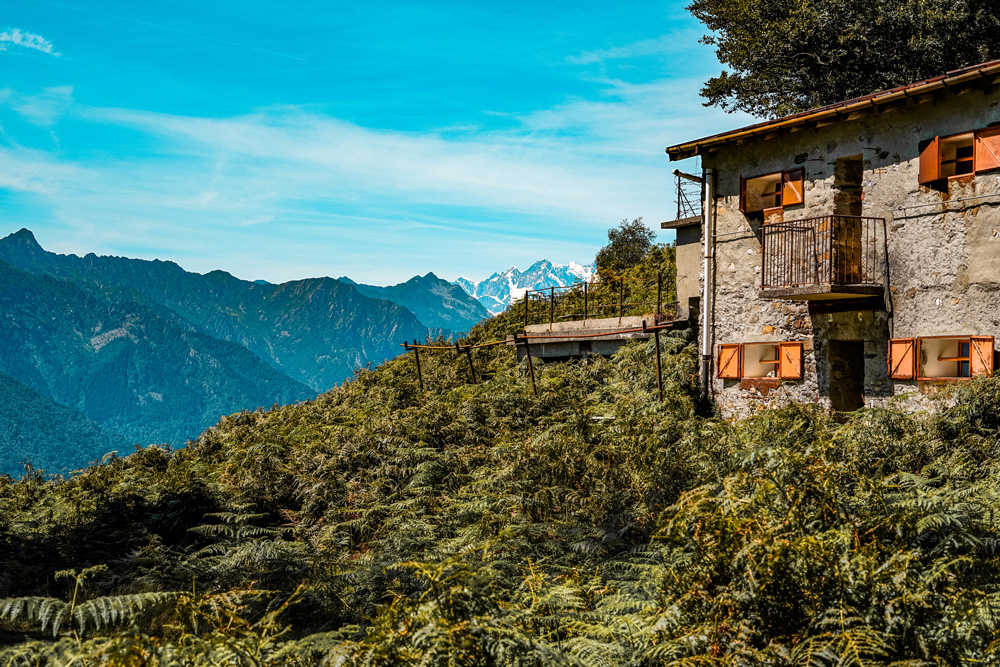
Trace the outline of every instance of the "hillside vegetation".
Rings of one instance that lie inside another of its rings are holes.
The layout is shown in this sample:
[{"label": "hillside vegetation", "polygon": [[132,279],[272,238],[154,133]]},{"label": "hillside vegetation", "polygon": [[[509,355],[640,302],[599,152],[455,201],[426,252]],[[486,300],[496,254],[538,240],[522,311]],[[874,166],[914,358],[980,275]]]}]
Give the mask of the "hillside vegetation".
[{"label": "hillside vegetation", "polygon": [[[352,381],[309,402],[226,417],[186,448],[171,452],[153,447],[94,466],[69,479],[46,481],[35,474],[0,485],[0,664],[161,665],[947,665],[997,662],[1000,602],[997,447],[1000,442],[1000,379],[976,380],[961,391],[954,406],[931,418],[889,410],[861,410],[844,426],[808,407],[766,411],[736,424],[695,414],[696,345],[688,333],[661,335],[666,400],[657,401],[653,342],[633,342],[611,358],[536,366],[537,399],[511,349],[502,346],[475,353],[487,381],[465,384],[466,359],[451,352],[421,355],[428,392],[419,392],[412,353],[355,374]],[[475,328],[469,341],[494,340],[517,326],[516,317],[502,315]]]}]

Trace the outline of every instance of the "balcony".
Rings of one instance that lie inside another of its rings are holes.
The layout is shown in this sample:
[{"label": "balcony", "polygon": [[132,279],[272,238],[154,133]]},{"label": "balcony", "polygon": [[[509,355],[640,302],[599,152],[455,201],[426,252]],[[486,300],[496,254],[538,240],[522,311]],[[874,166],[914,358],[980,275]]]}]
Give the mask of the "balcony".
[{"label": "balcony", "polygon": [[762,226],[762,277],[761,296],[765,298],[783,298],[801,300],[835,300],[882,296],[886,266],[886,242],[885,221],[881,218],[831,215],[804,219],[769,223]]}]

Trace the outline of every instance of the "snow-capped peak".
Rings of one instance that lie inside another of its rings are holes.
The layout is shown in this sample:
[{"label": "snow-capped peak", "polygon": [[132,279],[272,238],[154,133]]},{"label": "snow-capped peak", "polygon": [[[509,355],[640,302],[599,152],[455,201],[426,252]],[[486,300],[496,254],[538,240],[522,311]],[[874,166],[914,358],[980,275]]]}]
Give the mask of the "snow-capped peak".
[{"label": "snow-capped peak", "polygon": [[512,303],[522,298],[526,291],[564,286],[591,279],[596,271],[594,265],[581,265],[575,262],[567,264],[554,264],[545,259],[537,261],[522,273],[515,265],[501,272],[497,272],[482,281],[474,281],[467,278],[460,278],[455,282],[484,305],[491,314],[499,313]]}]

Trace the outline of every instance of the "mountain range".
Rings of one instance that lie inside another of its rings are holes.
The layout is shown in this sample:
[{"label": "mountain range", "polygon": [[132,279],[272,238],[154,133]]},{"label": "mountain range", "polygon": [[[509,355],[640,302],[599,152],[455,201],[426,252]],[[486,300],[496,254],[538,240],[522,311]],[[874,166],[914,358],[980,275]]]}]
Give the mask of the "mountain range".
[{"label": "mountain range", "polygon": [[522,298],[526,291],[557,287],[590,280],[596,271],[593,264],[584,266],[573,262],[566,264],[554,264],[547,260],[539,260],[523,272],[515,267],[511,267],[504,271],[495,273],[488,278],[478,282],[462,277],[454,282],[476,299],[492,315],[502,312],[512,303]]},{"label": "mountain range", "polygon": [[[24,459],[51,471],[82,465],[104,454],[108,448],[153,443],[183,444],[227,413],[307,399],[349,378],[357,367],[379,363],[400,353],[399,342],[464,331],[488,313],[461,289],[430,274],[393,287],[381,288],[326,277],[279,284],[244,281],[222,271],[200,274],[188,272],[173,262],[102,256],[61,255],[45,251],[26,228],[0,240],[0,391],[18,398],[0,406],[0,444],[13,443],[0,449],[0,472],[17,472]],[[26,404],[49,418],[39,421],[18,413]],[[76,443],[75,452],[66,452],[62,443]],[[400,303],[409,303],[426,321]]]},{"label": "mountain range", "polygon": [[492,314],[478,301],[470,298],[464,288],[454,283],[448,283],[431,273],[421,276],[416,276],[404,283],[386,287],[359,284],[344,276],[337,280],[351,285],[365,296],[391,301],[408,309],[424,324],[445,334],[449,332],[466,332],[476,324]]}]

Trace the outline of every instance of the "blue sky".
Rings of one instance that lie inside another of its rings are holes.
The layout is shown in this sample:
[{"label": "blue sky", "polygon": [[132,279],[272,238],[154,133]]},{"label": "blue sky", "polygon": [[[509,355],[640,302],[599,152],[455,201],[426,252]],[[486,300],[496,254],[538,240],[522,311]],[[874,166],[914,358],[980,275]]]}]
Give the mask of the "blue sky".
[{"label": "blue sky", "polygon": [[189,1],[19,0],[0,7],[0,236],[27,226],[45,248],[62,253],[98,253],[173,260],[190,271],[226,270],[242,278],[282,281],[328,274],[384,285],[431,271],[449,280],[464,275],[477,280],[513,264],[524,268],[537,259],[589,262],[619,220],[642,216],[663,242],[671,239],[657,224],[674,216],[671,169],[665,146],[743,124],[749,119],[701,106],[700,83],[721,69],[711,49],[697,43],[703,28],[684,11],[684,3],[530,2],[484,3],[371,1],[362,3]]}]

